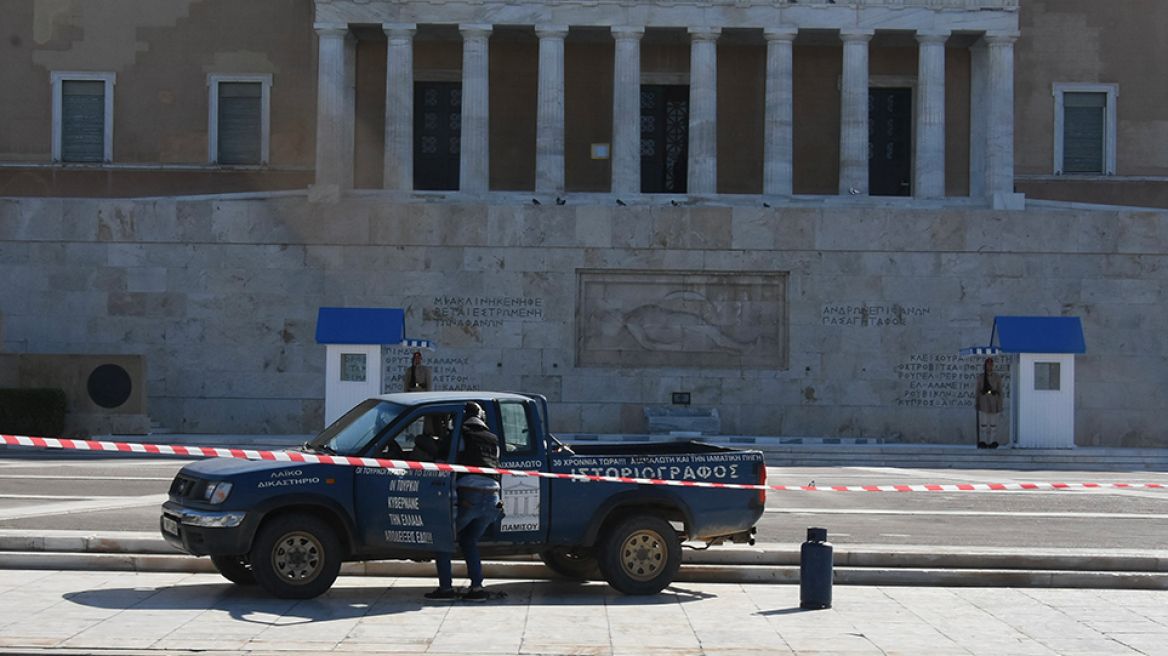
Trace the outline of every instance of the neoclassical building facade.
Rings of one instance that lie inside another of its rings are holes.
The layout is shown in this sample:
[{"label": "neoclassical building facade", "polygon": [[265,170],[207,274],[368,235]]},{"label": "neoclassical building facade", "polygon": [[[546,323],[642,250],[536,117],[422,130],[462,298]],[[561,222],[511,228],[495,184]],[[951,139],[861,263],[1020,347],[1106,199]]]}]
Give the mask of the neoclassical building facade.
[{"label": "neoclassical building facade", "polygon": [[[534,75],[534,192],[553,197],[574,189],[565,172],[573,158],[607,159],[611,193],[627,197],[643,193],[680,193],[703,200],[739,186],[720,184],[720,175],[756,180],[754,194],[787,198],[795,193],[795,144],[801,121],[796,121],[794,45],[807,44],[808,60],[842,58],[837,108],[806,107],[799,118],[822,125],[824,117],[837,118],[838,194],[848,195],[876,194],[934,199],[946,197],[947,81],[965,83],[967,106],[955,108],[965,143],[957,151],[967,154],[968,195],[1002,207],[1013,201],[1014,43],[1018,37],[1018,0],[895,0],[772,2],[373,2],[319,0],[313,25],[319,38],[316,193],[332,194],[353,188],[358,46],[371,25],[385,32],[383,190],[447,189],[473,194],[492,190],[492,168],[514,166],[513,158],[492,154],[492,83],[512,84],[510,76]],[[608,103],[572,95],[565,69],[570,54],[586,62],[588,78],[612,79]],[[719,146],[728,122],[739,131],[761,136],[761,159],[752,170],[732,166],[742,149]],[[599,117],[611,115],[605,141],[569,151],[573,129],[595,129]],[[458,110],[442,112],[436,101],[443,75],[459,87]],[[872,43],[896,54],[883,57],[900,74],[871,76]],[[457,148],[457,176],[443,176],[441,159],[432,157],[443,137],[442,149]],[[501,32],[499,40],[519,47],[494,49],[506,63],[492,69],[490,39]],[[455,116],[459,144],[431,126],[448,123]],[[744,78],[757,83],[755,103],[736,87]],[[460,69],[436,68],[435,59],[452,61],[460,49]],[[946,67],[949,50],[961,51],[959,66]],[[896,89],[903,84],[905,94],[873,93],[875,88]],[[673,123],[673,132],[656,130],[656,123]],[[735,67],[718,65],[723,50]],[[578,97],[585,112],[565,105]],[[892,109],[873,115],[876,102]],[[719,77],[736,79],[720,89]],[[899,60],[917,60],[909,70]]]}]

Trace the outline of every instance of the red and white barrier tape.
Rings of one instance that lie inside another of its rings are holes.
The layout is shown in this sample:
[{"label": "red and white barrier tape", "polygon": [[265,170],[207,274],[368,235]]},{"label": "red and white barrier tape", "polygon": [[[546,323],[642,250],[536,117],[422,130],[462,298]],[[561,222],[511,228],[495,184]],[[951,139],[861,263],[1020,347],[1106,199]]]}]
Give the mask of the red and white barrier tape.
[{"label": "red and white barrier tape", "polygon": [[1168,484],[1148,483],[1064,483],[944,484],[860,486],[807,486],[751,485],[700,481],[606,476],[575,473],[559,473],[523,470],[497,469],[443,463],[321,455],[292,451],[263,451],[229,448],[147,444],[63,439],[8,435],[0,434],[0,442],[8,445],[92,451],[233,458],[304,463],[318,463],[396,469],[413,469],[463,473],[494,474],[576,480],[674,486],[752,490],[842,492],[936,492],[1013,491],[1119,488],[1124,489],[1167,489]]}]

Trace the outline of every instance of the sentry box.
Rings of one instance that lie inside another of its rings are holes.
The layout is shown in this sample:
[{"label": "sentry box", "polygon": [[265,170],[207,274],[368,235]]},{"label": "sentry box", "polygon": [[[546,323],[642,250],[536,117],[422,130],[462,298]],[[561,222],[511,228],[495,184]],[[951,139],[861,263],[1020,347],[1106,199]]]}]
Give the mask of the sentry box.
[{"label": "sentry box", "polygon": [[404,334],[404,310],[397,308],[346,308],[320,307],[318,313],[316,343],[327,345],[326,365],[325,426],[329,425],[360,402],[383,393],[382,347],[388,345],[430,350],[435,347],[429,340],[407,339]]},{"label": "sentry box", "polygon": [[1067,449],[1074,448],[1075,355],[1085,353],[1085,341],[1080,317],[996,316],[989,347],[971,347],[961,350],[962,357],[1007,354],[1011,359],[1010,396],[1010,427],[1011,443],[1018,448]]}]

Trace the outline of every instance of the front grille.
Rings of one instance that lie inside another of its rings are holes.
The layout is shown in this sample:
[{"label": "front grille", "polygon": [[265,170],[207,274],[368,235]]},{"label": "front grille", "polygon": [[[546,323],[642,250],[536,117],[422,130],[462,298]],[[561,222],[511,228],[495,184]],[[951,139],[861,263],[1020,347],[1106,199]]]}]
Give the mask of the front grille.
[{"label": "front grille", "polygon": [[197,479],[179,475],[172,482],[169,493],[172,498],[179,499],[189,498],[193,497],[197,498],[204,490],[206,483]]}]

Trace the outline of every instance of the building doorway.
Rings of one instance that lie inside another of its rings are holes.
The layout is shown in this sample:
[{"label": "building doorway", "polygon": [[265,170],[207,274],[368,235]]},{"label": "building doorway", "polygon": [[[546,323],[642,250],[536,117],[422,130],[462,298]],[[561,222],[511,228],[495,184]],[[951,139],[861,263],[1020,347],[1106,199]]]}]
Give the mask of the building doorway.
[{"label": "building doorway", "polygon": [[689,87],[685,85],[642,85],[640,89],[641,121],[641,193],[685,193],[687,185],[688,133],[688,113]]},{"label": "building doorway", "polygon": [[868,148],[869,170],[869,194],[876,196],[910,196],[912,192],[912,88],[870,88],[869,93],[869,143]]},{"label": "building doorway", "polygon": [[462,84],[455,82],[416,82],[414,92],[414,190],[458,190],[460,170],[461,112]]}]

